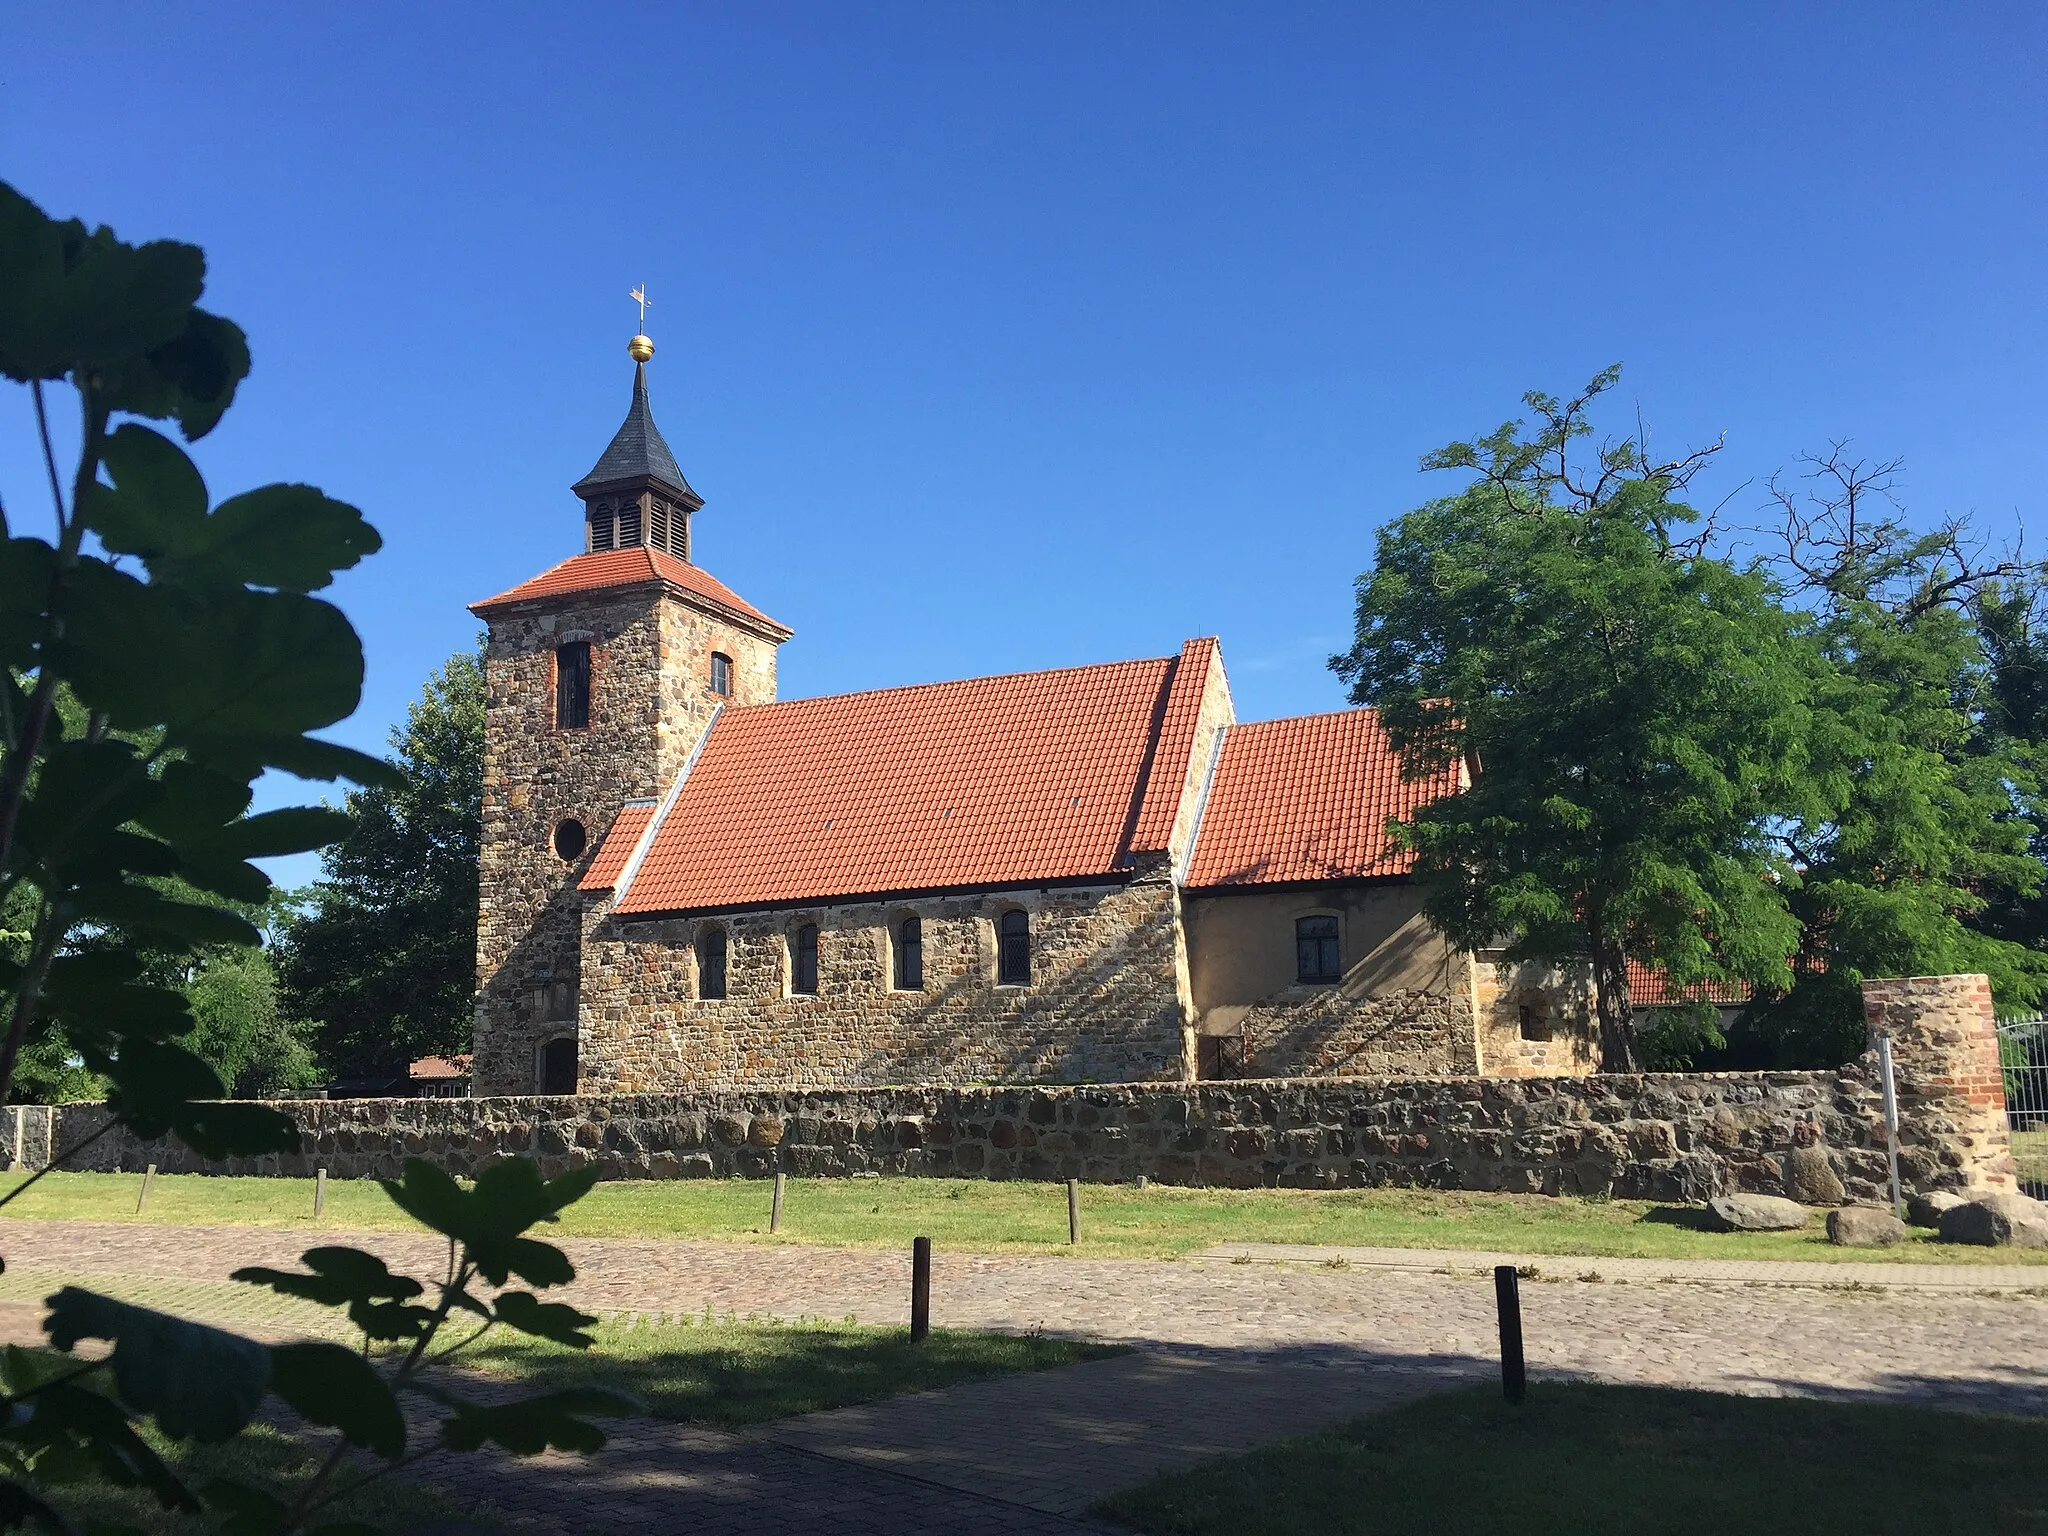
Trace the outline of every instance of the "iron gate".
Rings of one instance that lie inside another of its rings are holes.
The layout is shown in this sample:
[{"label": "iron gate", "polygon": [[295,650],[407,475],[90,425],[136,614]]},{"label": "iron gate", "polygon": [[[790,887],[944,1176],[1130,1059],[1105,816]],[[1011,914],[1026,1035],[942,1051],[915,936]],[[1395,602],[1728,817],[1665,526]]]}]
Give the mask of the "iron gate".
[{"label": "iron gate", "polygon": [[2013,1155],[2018,1166],[2021,1189],[2037,1198],[2048,1198],[2048,1019],[2039,1017],[2005,1020],[1998,1024],[1999,1048]]}]

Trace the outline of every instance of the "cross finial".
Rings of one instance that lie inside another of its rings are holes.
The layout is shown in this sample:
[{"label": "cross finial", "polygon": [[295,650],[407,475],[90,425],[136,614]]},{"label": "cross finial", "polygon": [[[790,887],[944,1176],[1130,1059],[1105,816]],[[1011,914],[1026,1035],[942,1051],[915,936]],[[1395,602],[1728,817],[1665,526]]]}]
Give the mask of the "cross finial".
[{"label": "cross finial", "polygon": [[646,312],[650,302],[645,295],[644,283],[629,291],[629,297],[638,303],[640,310],[640,330],[644,333]]}]

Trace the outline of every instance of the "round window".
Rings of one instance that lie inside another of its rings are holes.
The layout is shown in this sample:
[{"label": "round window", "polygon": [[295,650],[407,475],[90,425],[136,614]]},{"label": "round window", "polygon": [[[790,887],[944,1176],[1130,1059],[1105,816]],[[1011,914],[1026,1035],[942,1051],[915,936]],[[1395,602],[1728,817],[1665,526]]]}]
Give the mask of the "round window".
[{"label": "round window", "polygon": [[565,861],[572,861],[581,856],[587,845],[587,835],[584,827],[579,820],[571,818],[559,822],[554,830],[553,847],[558,856]]}]

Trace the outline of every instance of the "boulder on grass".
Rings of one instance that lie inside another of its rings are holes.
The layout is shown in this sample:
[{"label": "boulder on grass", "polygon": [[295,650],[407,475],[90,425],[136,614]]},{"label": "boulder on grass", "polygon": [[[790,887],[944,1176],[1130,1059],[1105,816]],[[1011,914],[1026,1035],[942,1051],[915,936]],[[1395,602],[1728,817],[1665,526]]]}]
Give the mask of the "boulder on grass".
[{"label": "boulder on grass", "polygon": [[1814,1145],[1794,1147],[1782,1159],[1785,1194],[1793,1200],[1804,1205],[1825,1207],[1839,1204],[1846,1197],[1846,1191],[1825,1146]]},{"label": "boulder on grass", "polygon": [[1943,1215],[1949,1210],[1967,1203],[1966,1197],[1949,1191],[1938,1191],[1930,1193],[1910,1195],[1907,1201],[1907,1221],[1912,1227],[1939,1228]]},{"label": "boulder on grass", "polygon": [[1834,1245],[1862,1248],[1887,1247],[1903,1241],[1908,1235],[1906,1226],[1888,1209],[1870,1206],[1849,1206],[1830,1211],[1826,1222],[1829,1241]]},{"label": "boulder on grass", "polygon": [[2000,1192],[1981,1196],[1949,1209],[1940,1219],[1939,1236],[1945,1242],[1987,1246],[2048,1248],[2048,1205],[2020,1194]]},{"label": "boulder on grass", "polygon": [[1810,1212],[1796,1201],[1776,1196],[1750,1193],[1738,1193],[1714,1198],[1708,1202],[1709,1215],[1721,1231],[1767,1231],[1800,1229],[1807,1225]]}]

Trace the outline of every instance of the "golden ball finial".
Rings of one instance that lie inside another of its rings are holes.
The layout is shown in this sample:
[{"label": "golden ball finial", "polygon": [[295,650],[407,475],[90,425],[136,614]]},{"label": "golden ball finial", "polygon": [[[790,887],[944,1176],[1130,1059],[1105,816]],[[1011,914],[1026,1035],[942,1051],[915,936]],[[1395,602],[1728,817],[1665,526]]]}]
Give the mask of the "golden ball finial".
[{"label": "golden ball finial", "polygon": [[628,351],[632,359],[639,363],[644,363],[654,355],[655,347],[650,338],[644,334],[637,334],[629,340]]}]

